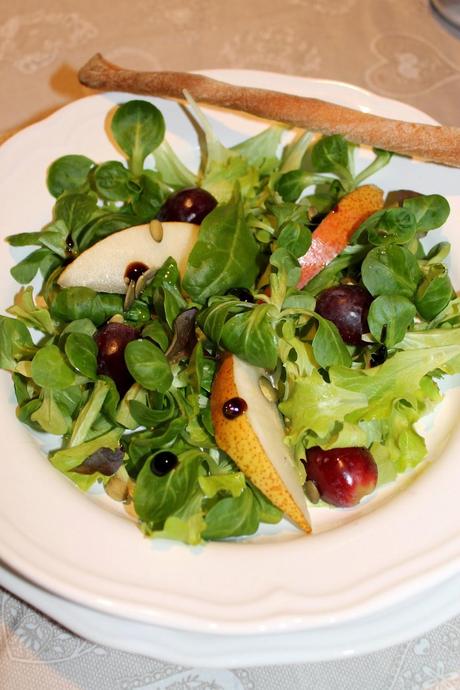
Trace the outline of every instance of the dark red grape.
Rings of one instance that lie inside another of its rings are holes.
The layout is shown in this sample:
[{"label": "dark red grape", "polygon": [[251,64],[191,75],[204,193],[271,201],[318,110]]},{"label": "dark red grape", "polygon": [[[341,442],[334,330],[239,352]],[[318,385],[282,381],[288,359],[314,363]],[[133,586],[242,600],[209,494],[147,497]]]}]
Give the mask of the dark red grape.
[{"label": "dark red grape", "polygon": [[121,396],[125,394],[134,381],[127,368],[124,358],[124,351],[127,344],[140,336],[137,329],[126,324],[113,322],[100,327],[95,336],[95,340],[98,347],[97,365],[97,373],[100,375],[106,375],[113,379]]},{"label": "dark red grape", "polygon": [[200,224],[203,220],[217,205],[217,201],[210,193],[203,189],[199,188],[188,188],[173,193],[164,203],[157,215],[158,220],[163,221],[176,221]]},{"label": "dark red grape", "polygon": [[329,504],[340,507],[350,507],[355,505],[366,495],[374,491],[378,477],[378,468],[372,455],[366,448],[358,447],[352,447],[324,450],[319,447],[313,447],[307,451],[306,466],[307,478],[315,484],[322,499]]},{"label": "dark red grape", "polygon": [[321,292],[318,297],[315,310],[320,315],[334,323],[343,339],[347,344],[356,345],[363,344],[362,335],[368,331],[367,319],[369,308],[373,298],[366,289],[358,285],[348,284],[329,288]]}]

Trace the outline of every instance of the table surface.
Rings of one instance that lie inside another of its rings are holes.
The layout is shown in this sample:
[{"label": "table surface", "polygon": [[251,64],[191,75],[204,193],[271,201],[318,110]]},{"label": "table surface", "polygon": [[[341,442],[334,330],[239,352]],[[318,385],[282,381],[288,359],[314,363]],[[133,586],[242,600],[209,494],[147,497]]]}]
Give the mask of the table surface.
[{"label": "table surface", "polygon": [[[47,0],[43,3],[18,0],[0,5],[0,78],[5,98],[0,116],[0,135],[7,134],[88,93],[76,80],[76,71],[92,53],[100,51],[113,62],[140,69],[199,70],[209,68],[247,68],[345,81],[416,106],[444,124],[460,126],[460,31],[451,28],[430,7],[428,0],[259,0],[159,0],[155,2],[107,0]],[[363,657],[311,664],[231,670],[188,669],[168,663],[108,649],[76,637],[4,590],[0,590],[0,685],[7,690],[90,690],[142,688],[152,690],[349,690],[385,690],[460,689],[460,616],[420,638]],[[49,655],[51,640],[56,654]]]}]

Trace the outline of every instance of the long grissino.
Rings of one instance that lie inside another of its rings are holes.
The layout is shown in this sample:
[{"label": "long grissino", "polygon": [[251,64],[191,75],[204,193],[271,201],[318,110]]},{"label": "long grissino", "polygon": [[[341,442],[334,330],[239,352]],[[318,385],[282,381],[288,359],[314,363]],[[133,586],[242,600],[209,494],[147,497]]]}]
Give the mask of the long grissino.
[{"label": "long grissino", "polygon": [[281,122],[329,135],[340,134],[353,143],[367,145],[404,155],[456,167],[460,167],[460,128],[406,122],[374,115],[314,98],[305,97],[258,88],[232,85],[198,74],[168,71],[158,72],[148,72],[125,69],[109,62],[98,52],[78,71],[81,84],[98,90],[121,91],[152,96],[182,99],[186,90],[196,101],[241,111],[267,119]]}]

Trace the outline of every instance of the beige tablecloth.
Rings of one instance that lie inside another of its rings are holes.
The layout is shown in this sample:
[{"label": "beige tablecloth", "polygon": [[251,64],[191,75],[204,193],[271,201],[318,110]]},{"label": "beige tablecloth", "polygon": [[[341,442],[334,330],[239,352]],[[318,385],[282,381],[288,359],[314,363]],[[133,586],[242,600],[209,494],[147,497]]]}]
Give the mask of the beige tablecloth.
[{"label": "beige tablecloth", "polygon": [[[0,134],[14,130],[87,93],[78,83],[75,71],[97,50],[113,62],[142,69],[250,68],[346,81],[414,105],[445,124],[460,125],[460,34],[439,20],[424,0],[187,0],[20,0],[0,3],[0,76],[2,92]],[[0,687],[6,690],[136,688],[179,690],[372,690],[460,689],[460,618],[454,619],[427,635],[395,647],[355,659],[285,667],[212,671],[196,671],[96,646],[65,631],[5,591],[0,591]],[[55,656],[49,656],[51,641]]]},{"label": "beige tablecloth", "polygon": [[340,80],[357,84],[380,94],[405,101],[427,112],[444,124],[460,124],[460,44],[454,32],[438,21],[426,0],[232,0],[110,0],[18,0],[0,3],[0,81],[3,95],[0,119],[0,133],[45,116],[50,110],[85,94],[75,76],[76,70],[96,51],[102,52],[110,60],[141,69],[196,70],[210,68],[249,68]]}]

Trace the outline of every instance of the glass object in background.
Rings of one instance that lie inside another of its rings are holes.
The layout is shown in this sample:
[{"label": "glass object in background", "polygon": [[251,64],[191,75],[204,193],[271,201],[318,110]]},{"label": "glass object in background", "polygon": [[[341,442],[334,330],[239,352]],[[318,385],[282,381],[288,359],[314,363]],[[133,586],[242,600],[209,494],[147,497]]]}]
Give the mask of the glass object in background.
[{"label": "glass object in background", "polygon": [[460,29],[460,0],[431,0],[432,5],[443,18],[452,25],[459,29]]}]

